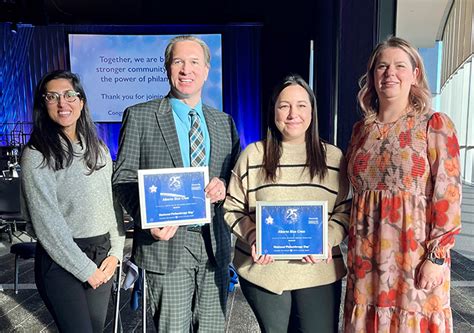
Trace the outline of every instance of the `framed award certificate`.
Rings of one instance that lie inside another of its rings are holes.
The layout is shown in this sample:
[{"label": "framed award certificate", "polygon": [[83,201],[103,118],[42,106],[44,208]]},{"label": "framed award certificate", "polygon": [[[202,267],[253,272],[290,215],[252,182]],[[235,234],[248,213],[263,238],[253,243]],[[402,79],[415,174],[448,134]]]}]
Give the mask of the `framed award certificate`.
[{"label": "framed award certificate", "polygon": [[210,223],[211,218],[210,211],[210,201],[206,196],[204,190],[209,181],[208,167],[190,167],[188,168],[152,169],[142,170],[138,170],[138,178],[141,220],[141,227],[144,229],[174,225],[184,225]]},{"label": "framed award certificate", "polygon": [[267,254],[272,256],[276,259],[300,259],[307,255],[311,255],[316,258],[321,259],[327,259],[328,255],[327,241],[328,223],[328,216],[327,201],[299,201],[269,202],[257,201],[256,206],[256,248],[257,254],[262,255]]}]

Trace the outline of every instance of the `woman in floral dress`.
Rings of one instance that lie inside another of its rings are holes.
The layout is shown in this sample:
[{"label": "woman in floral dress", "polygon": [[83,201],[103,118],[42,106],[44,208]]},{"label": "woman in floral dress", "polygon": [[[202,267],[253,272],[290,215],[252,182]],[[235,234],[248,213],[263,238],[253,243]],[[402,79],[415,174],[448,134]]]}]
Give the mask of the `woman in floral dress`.
[{"label": "woman in floral dress", "polygon": [[450,305],[450,249],[454,244],[454,236],[459,233],[461,221],[460,211],[461,193],[459,158],[459,147],[454,126],[450,119],[443,113],[434,112],[430,107],[431,95],[420,55],[409,43],[399,38],[392,37],[376,47],[369,60],[367,72],[361,80],[361,88],[358,97],[365,118],[355,125],[347,155],[348,163],[348,174],[354,190],[350,227],[347,264],[349,269],[345,307],[345,332],[452,332],[452,315]]}]

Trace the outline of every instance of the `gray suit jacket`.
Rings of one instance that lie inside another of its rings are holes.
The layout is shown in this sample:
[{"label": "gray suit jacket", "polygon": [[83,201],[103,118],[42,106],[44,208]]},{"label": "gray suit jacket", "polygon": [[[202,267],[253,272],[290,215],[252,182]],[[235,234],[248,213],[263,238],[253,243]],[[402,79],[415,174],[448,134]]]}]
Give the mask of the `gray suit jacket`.
[{"label": "gray suit jacket", "polygon": [[[137,169],[146,169],[183,167],[177,133],[169,99],[165,97],[129,107],[125,111],[120,135],[119,148],[115,171],[113,177],[113,188],[122,205],[133,218],[135,222],[133,249],[134,260],[138,266],[150,271],[161,273],[168,273],[173,271],[176,267],[184,250],[185,239],[188,233],[184,227],[179,227],[174,237],[168,241],[159,241],[154,239],[148,230],[143,230],[139,227],[140,219],[137,177]],[[240,152],[240,141],[232,118],[227,114],[203,105],[203,110],[210,137],[211,146],[209,172],[209,178],[218,177],[228,182],[231,172]],[[221,268],[229,264],[231,247],[230,240],[230,233],[223,217],[223,206],[212,204],[212,221],[210,225],[210,244],[214,258],[209,258]]]}]

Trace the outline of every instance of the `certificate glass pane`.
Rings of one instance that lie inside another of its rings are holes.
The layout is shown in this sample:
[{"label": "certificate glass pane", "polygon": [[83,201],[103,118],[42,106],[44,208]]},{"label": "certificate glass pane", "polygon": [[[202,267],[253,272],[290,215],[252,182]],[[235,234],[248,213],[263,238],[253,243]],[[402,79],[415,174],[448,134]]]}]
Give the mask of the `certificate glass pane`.
[{"label": "certificate glass pane", "polygon": [[178,225],[201,224],[210,222],[210,203],[203,190],[208,183],[208,167],[193,167],[191,168],[176,168],[164,169],[138,170],[139,185],[141,225],[143,229],[173,225]]},{"label": "certificate glass pane", "polygon": [[256,213],[257,235],[257,254],[269,254],[276,259],[300,259],[308,255],[312,255],[316,258],[324,259],[327,258],[327,201],[287,201],[285,202],[257,202]]}]

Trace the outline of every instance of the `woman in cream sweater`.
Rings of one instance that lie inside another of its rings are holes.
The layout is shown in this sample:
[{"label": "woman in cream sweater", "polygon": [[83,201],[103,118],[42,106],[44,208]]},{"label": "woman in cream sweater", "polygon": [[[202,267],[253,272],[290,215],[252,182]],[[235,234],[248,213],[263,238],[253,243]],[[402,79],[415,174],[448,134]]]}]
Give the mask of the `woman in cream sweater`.
[{"label": "woman in cream sweater", "polygon": [[[347,273],[339,246],[347,234],[350,205],[348,184],[344,156],[337,147],[323,142],[319,139],[315,95],[305,81],[299,75],[289,75],[277,86],[272,97],[269,112],[269,126],[266,139],[249,145],[241,155],[233,171],[225,203],[226,221],[237,238],[235,249],[234,263],[239,274],[242,290],[257,318],[262,332],[337,332],[341,292],[341,279]],[[255,201],[292,201],[297,200],[322,200],[328,202],[328,238],[329,260],[318,260],[309,255],[300,260],[275,260],[269,255],[256,255]]]}]

